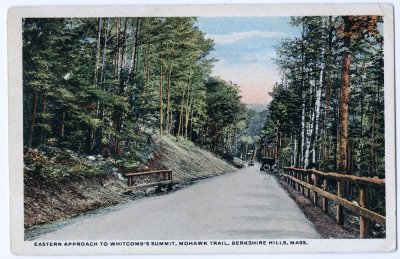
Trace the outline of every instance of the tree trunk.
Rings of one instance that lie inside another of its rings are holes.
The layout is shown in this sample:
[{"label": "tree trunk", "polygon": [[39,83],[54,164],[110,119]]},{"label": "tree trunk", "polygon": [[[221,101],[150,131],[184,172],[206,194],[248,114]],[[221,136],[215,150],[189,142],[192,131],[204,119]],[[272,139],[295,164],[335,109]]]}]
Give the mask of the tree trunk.
[{"label": "tree trunk", "polygon": [[256,155],[260,146],[258,143],[256,143],[255,148],[253,154],[252,160],[255,161],[256,159]]},{"label": "tree trunk", "polygon": [[311,138],[311,152],[310,150],[311,156],[311,162],[314,166],[316,162],[316,143],[318,139],[319,121],[321,102],[321,96],[323,85],[323,78],[325,66],[322,63],[321,67],[319,79],[319,87],[316,83],[315,97],[315,101],[313,117],[312,122],[313,126]]},{"label": "tree trunk", "polygon": [[171,80],[172,70],[172,62],[169,63],[167,82],[167,99],[166,116],[166,132],[170,133],[170,97]]},{"label": "tree trunk", "polygon": [[302,103],[301,133],[299,146],[301,151],[299,155],[299,164],[304,167],[305,148],[306,147],[305,143],[306,133],[306,100],[305,87],[305,48],[304,43],[305,35],[304,37],[305,31],[305,26],[303,23],[302,29],[302,33],[301,54],[301,91],[300,91],[303,102]]},{"label": "tree trunk", "polygon": [[[120,80],[120,76],[121,54],[121,41],[120,36],[121,18],[115,18],[117,19],[116,24],[116,37],[115,41],[116,47],[115,45],[114,64],[114,79],[118,84],[119,86]],[[114,126],[115,130],[114,139],[114,150],[113,150],[115,155],[118,155],[120,151],[120,140],[118,136],[118,134],[120,131],[120,119],[121,113],[118,109],[114,109]],[[114,88],[113,92],[116,96],[119,93],[118,88]]]},{"label": "tree trunk", "polygon": [[136,69],[137,57],[139,34],[140,17],[136,18],[136,25],[134,29],[135,33],[134,40],[133,49],[132,47],[131,61],[129,62],[128,77],[125,84],[127,84],[128,83],[130,78],[131,78],[131,73],[133,72],[132,78],[134,78]]},{"label": "tree trunk", "polygon": [[246,140],[245,144],[245,148],[244,157],[243,161],[247,161],[247,157],[248,147],[248,143]]},{"label": "tree trunk", "polygon": [[306,126],[305,134],[305,138],[304,155],[304,168],[306,168],[309,166],[310,158],[310,152],[311,142],[312,130],[313,122],[315,118],[314,112],[312,112],[311,121],[308,122]]},{"label": "tree trunk", "polygon": [[[119,132],[121,131],[123,122],[123,115],[121,111],[116,117],[116,131]],[[121,151],[120,143],[121,141],[117,134],[116,136],[115,134],[115,139],[114,154],[116,155],[120,155]]]},{"label": "tree trunk", "polygon": [[[119,83],[119,68],[120,60],[119,62],[120,54],[120,32],[121,18],[116,18],[116,28],[115,45],[114,64],[114,76],[117,82],[118,81]],[[114,93],[116,93],[116,90],[114,90]]]},{"label": "tree trunk", "polygon": [[[182,94],[180,107],[179,118],[178,132],[177,135],[178,137],[181,133],[181,129],[182,129],[182,133],[183,131],[182,127],[183,123],[183,113],[184,107],[185,93],[185,89]],[[182,134],[183,136],[183,132]]]},{"label": "tree trunk", "polygon": [[[350,44],[350,32],[352,26],[350,22],[349,17],[343,15],[344,27],[344,44],[345,52],[344,50],[343,60],[341,81],[342,81],[339,94],[338,113],[338,128],[337,132],[338,136],[337,143],[337,167],[336,169],[338,173],[346,173],[347,165],[347,157],[348,135],[348,105],[350,89],[350,72],[351,54],[349,50]],[[337,224],[344,224],[343,213],[343,207],[337,204]],[[337,186],[338,190],[337,191],[339,197],[342,197],[344,192],[344,181],[338,181]]]},{"label": "tree trunk", "polygon": [[[188,139],[188,132],[189,124],[190,114],[192,113],[191,108],[193,99],[192,97],[190,101],[191,102],[187,103],[185,119],[185,139]],[[188,102],[188,98],[187,97],[187,102]]]},{"label": "tree trunk", "polygon": [[296,166],[297,164],[297,140],[294,136],[293,152],[293,159],[292,166]]},{"label": "tree trunk", "polygon": [[106,54],[107,50],[107,46],[108,36],[110,28],[110,18],[108,18],[107,21],[107,27],[105,36],[104,40],[104,44],[102,56],[102,62],[101,73],[100,78],[103,83],[105,79],[104,74],[104,70],[106,63],[107,56]]},{"label": "tree trunk", "polygon": [[128,18],[125,18],[124,27],[123,26],[122,36],[120,39],[120,45],[119,56],[118,73],[119,91],[118,89],[119,94],[120,94],[124,92],[124,83],[125,81],[123,77],[123,66],[125,57],[126,39],[127,26]]},{"label": "tree trunk", "polygon": [[305,105],[306,107],[305,100],[305,95],[301,95],[303,96],[302,110],[301,127],[301,135],[300,140],[301,138],[300,150],[301,148],[300,158],[299,162],[301,166],[305,168],[305,162],[304,162],[306,142],[305,144],[306,133],[306,129],[305,114]]},{"label": "tree trunk", "polygon": [[[160,135],[164,134],[163,133],[163,74],[162,57],[160,53],[160,77],[159,94],[159,98],[160,114],[159,123]],[[161,47],[162,49],[162,45],[161,43]],[[161,50],[160,51],[161,53]]]},{"label": "tree trunk", "polygon": [[193,112],[194,114],[193,109],[191,109],[190,118],[190,140],[193,141]]},{"label": "tree trunk", "polygon": [[[107,18],[107,25],[105,34],[104,39],[102,55],[102,62],[100,74],[100,80],[103,84],[106,80],[104,70],[106,65],[107,59],[107,47],[108,37],[110,29],[110,18]],[[98,100],[97,105],[96,113],[97,117],[97,118],[101,117],[101,120],[104,125],[105,118],[104,113],[105,113],[105,109],[104,105],[102,106],[100,111],[100,103]],[[99,133],[99,137],[100,141],[102,139],[103,131],[101,127],[100,126]],[[94,143],[92,143],[91,146],[91,150],[93,149]],[[100,149],[101,147],[101,143],[103,142],[99,141]],[[102,88],[101,85],[100,88]]]},{"label": "tree trunk", "polygon": [[134,78],[136,70],[138,59],[138,44],[140,32],[140,17],[138,17],[137,20],[136,24],[135,37],[135,41],[132,56],[132,64],[129,71],[128,76],[128,82],[129,80],[129,76],[133,71],[133,75],[132,77]]},{"label": "tree trunk", "polygon": [[[99,64],[100,60],[101,44],[101,38],[102,22],[102,18],[99,18],[98,31],[96,49],[96,54],[94,70],[94,74],[93,85],[95,88],[97,87],[98,77]],[[90,146],[89,150],[92,151],[95,145],[96,127],[97,126],[92,126],[91,132],[90,135]],[[100,103],[101,102],[97,101],[95,118],[97,118],[99,113],[99,109]]]},{"label": "tree trunk", "polygon": [[99,18],[98,31],[96,49],[96,54],[94,70],[94,77],[93,84],[95,88],[97,86],[98,76],[98,72],[100,59],[101,45],[101,38],[102,22],[102,18]]},{"label": "tree trunk", "polygon": [[295,166],[297,167],[301,167],[301,162],[302,164],[301,160],[302,146],[301,142],[302,144],[302,134],[303,133],[299,132],[296,137],[297,139],[297,144],[296,161]]},{"label": "tree trunk", "polygon": [[32,148],[33,134],[34,134],[35,122],[37,110],[38,96],[38,90],[35,90],[34,96],[33,99],[33,104],[31,116],[31,120],[29,133],[28,144],[28,148]]},{"label": "tree trunk", "polygon": [[169,119],[170,117],[170,123],[169,121],[170,129],[169,131],[171,134],[174,128],[173,121],[173,111],[174,110],[170,109],[170,114]]},{"label": "tree trunk", "polygon": [[281,134],[279,126],[280,126],[279,121],[277,122],[276,133],[276,145],[275,160],[279,167],[280,161],[280,157],[281,141]]},{"label": "tree trunk", "polygon": [[151,70],[152,52],[151,45],[148,45],[147,62],[147,66],[146,70],[147,74],[146,79],[146,90],[145,92],[147,100],[149,100],[150,96],[151,82],[150,78],[151,80],[150,74],[151,76]]},{"label": "tree trunk", "polygon": [[326,66],[326,76],[325,83],[326,81],[325,97],[325,106],[323,122],[322,130],[323,132],[322,155],[322,163],[329,166],[330,159],[329,156],[329,149],[327,141],[328,141],[328,132],[327,125],[329,117],[330,107],[330,100],[332,89],[331,67],[332,53],[332,46],[333,32],[334,28],[332,25],[332,15],[329,18],[329,26],[328,45],[328,49],[325,60]]},{"label": "tree trunk", "polygon": [[[337,171],[340,173],[345,173],[347,168],[346,161],[347,155],[348,129],[348,105],[350,89],[350,72],[351,54],[348,50],[350,40],[349,36],[345,38],[345,44],[346,50],[343,56],[342,74],[341,78],[342,82],[340,89],[339,95],[338,116],[338,129],[337,152]],[[348,26],[349,22],[345,23],[345,28],[347,27],[349,32]]]},{"label": "tree trunk", "polygon": [[[45,92],[42,96],[41,104],[42,106],[41,112],[42,116],[46,113],[46,96]],[[41,129],[40,140],[42,144],[44,140],[44,130],[42,125]],[[46,122],[43,116],[42,118],[42,121],[41,122],[43,126]]]},{"label": "tree trunk", "polygon": [[190,105],[189,103],[190,89],[192,82],[192,68],[189,68],[189,76],[187,84],[186,94],[187,98],[186,96],[185,116],[185,120],[184,127],[182,124],[183,129],[182,127],[182,137],[184,134],[186,141],[187,139],[188,126],[189,118],[190,108],[193,98],[194,97],[190,98]]},{"label": "tree trunk", "polygon": [[62,116],[61,131],[61,138],[64,138],[65,134],[65,111],[62,112]]}]

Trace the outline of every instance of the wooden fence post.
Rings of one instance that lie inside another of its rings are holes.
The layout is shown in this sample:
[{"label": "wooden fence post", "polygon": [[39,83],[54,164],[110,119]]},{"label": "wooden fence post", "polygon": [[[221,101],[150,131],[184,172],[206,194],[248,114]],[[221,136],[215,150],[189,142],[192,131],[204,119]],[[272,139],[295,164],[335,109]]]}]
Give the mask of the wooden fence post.
[{"label": "wooden fence post", "polygon": [[[318,195],[314,190],[313,194],[314,192],[314,197],[313,201],[315,205],[318,205]],[[317,186],[318,180],[318,176],[315,174],[313,174],[314,178],[314,186],[317,187],[319,186]]]},{"label": "wooden fence post", "polygon": [[[328,212],[328,199],[324,197],[322,197],[322,204],[323,210],[324,212]],[[328,180],[329,179],[325,178],[323,180],[323,189],[324,191],[328,191]]]},{"label": "wooden fence post", "polygon": [[[359,193],[359,197],[360,207],[367,208],[368,210],[368,206],[369,198],[368,191],[369,191],[367,186],[365,185],[361,185],[360,188]],[[367,218],[360,216],[360,238],[365,238],[369,237],[369,221]]]},{"label": "wooden fence post", "polygon": [[290,180],[288,176],[290,175],[290,171],[288,168],[286,171],[287,178],[286,176],[286,181],[289,185],[290,184]]},{"label": "wooden fence post", "polygon": [[[297,190],[296,187],[297,189],[296,183],[293,179],[292,181],[293,187],[296,191]],[[292,175],[295,179],[297,176],[297,172],[295,171],[294,170]]]},{"label": "wooden fence post", "polygon": [[287,171],[286,167],[285,169],[284,167],[284,181],[287,182],[288,182],[288,178],[286,177]]},{"label": "wooden fence post", "polygon": [[[342,206],[338,204],[337,205],[336,219],[338,224],[343,225],[344,223],[344,217],[343,210],[343,206]],[[339,197],[343,197],[344,195],[344,181],[338,180],[337,183],[337,196]]]},{"label": "wooden fence post", "polygon": [[[297,191],[300,192],[301,186],[298,182],[297,185]],[[300,174],[302,173],[298,172],[297,171],[296,178],[299,179],[300,179]]]},{"label": "wooden fence post", "polygon": [[[289,179],[291,187],[294,188],[293,181],[292,179]],[[293,176],[293,171],[290,171],[289,174],[291,176]]]},{"label": "wooden fence post", "polygon": [[[343,225],[345,221],[344,208],[352,211],[360,216],[360,232],[359,234],[360,238],[366,238],[370,237],[370,232],[371,222],[376,222],[385,225],[386,223],[386,219],[384,215],[380,215],[373,211],[369,210],[369,186],[373,185],[381,188],[385,186],[385,179],[379,179],[340,174],[338,173],[328,173],[316,170],[314,168],[311,170],[306,170],[298,168],[291,168],[284,171],[287,175],[286,179],[289,185],[294,189],[300,192],[303,196],[307,195],[311,200],[311,191],[313,194],[313,203],[317,206],[321,203],[322,210],[326,213],[330,210],[328,209],[329,201],[336,203],[336,220],[338,224]],[[351,183],[359,185],[359,205],[346,199],[348,196],[345,192],[346,183]],[[329,180],[333,184],[334,180],[337,188],[336,194],[329,192]],[[318,180],[321,180],[323,184],[322,189],[324,190],[319,189]],[[302,184],[297,183],[302,181],[308,183],[306,187]],[[313,191],[314,187],[319,190],[317,192]],[[319,201],[319,195],[321,195],[321,201]]]},{"label": "wooden fence post", "polygon": [[[292,178],[291,180],[291,184],[294,189],[296,188],[296,184],[294,180]],[[295,171],[292,171],[291,176],[294,177],[295,177],[295,173],[296,175]]]}]

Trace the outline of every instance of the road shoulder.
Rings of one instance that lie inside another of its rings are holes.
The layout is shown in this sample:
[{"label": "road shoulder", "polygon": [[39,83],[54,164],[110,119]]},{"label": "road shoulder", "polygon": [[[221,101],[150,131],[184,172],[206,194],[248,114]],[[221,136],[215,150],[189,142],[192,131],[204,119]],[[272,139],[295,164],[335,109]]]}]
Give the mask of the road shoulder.
[{"label": "road shoulder", "polygon": [[350,239],[352,238],[356,238],[356,234],[336,224],[335,219],[324,213],[320,207],[316,206],[307,198],[303,196],[284,181],[282,179],[278,179],[279,183],[282,187],[297,204],[304,213],[309,220],[313,223],[316,229],[323,238],[333,238],[342,239],[346,238]]}]

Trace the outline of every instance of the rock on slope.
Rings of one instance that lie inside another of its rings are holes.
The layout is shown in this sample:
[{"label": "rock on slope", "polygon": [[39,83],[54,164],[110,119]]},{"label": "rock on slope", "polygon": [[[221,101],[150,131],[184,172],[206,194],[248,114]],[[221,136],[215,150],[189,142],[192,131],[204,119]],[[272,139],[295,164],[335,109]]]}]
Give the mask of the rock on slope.
[{"label": "rock on slope", "polygon": [[[24,224],[26,228],[53,221],[74,216],[92,210],[125,202],[136,197],[143,195],[143,192],[136,192],[135,195],[127,195],[123,193],[126,183],[117,172],[107,174],[101,173],[91,177],[76,176],[72,175],[56,177],[41,175],[35,175],[26,173],[24,176]],[[173,170],[173,180],[175,183],[186,184],[201,179],[233,171],[234,167],[210,153],[191,144],[184,144],[176,141],[172,138],[166,137],[155,138],[155,155],[153,160],[146,164],[151,168],[156,168],[165,167]]]}]

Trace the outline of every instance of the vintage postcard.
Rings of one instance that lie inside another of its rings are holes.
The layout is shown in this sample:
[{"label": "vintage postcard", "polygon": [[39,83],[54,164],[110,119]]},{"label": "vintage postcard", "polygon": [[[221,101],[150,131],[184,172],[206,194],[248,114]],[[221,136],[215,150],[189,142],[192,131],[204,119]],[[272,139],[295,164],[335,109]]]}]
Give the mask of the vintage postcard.
[{"label": "vintage postcard", "polygon": [[393,6],[383,4],[266,4],[262,5],[202,5],[27,7],[11,8],[8,13],[8,35],[11,249],[14,254],[32,255],[243,253],[389,252],[396,249],[394,68]]}]

